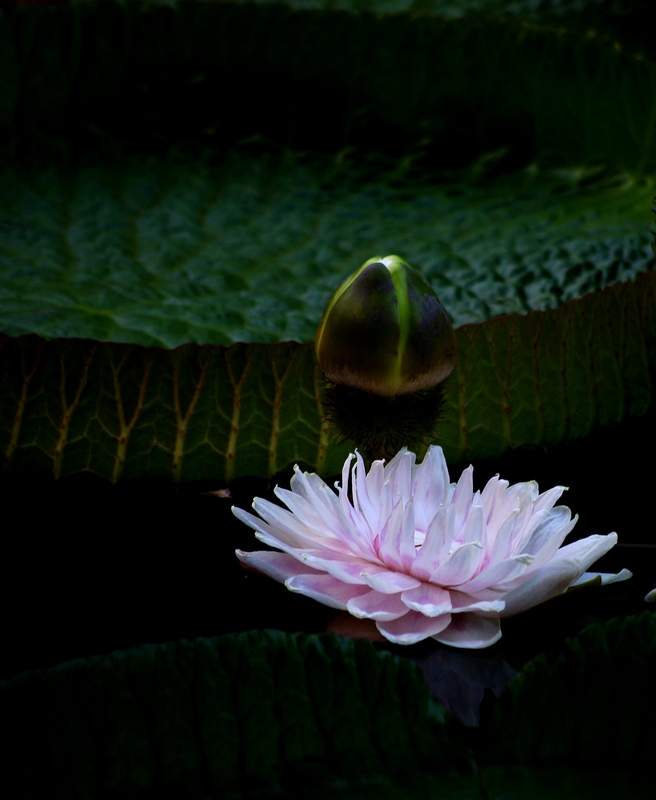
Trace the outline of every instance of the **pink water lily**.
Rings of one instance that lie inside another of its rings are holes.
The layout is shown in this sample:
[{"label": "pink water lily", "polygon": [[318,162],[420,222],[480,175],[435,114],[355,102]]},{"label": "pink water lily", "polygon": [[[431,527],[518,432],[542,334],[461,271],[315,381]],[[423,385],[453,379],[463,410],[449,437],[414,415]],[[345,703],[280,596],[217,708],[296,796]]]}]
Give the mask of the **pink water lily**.
[{"label": "pink water lily", "polygon": [[452,485],[441,447],[432,446],[419,466],[415,462],[415,454],[404,448],[387,464],[375,460],[368,473],[360,454],[347,457],[336,493],[317,475],[295,469],[290,491],[276,487],[275,494],[289,510],[257,497],[252,505],[261,518],[235,507],[232,512],[255,531],[258,539],[280,551],[236,552],[240,560],[298,592],[359,618],[372,619],[383,636],[396,644],[411,644],[430,637],[447,644],[465,648],[486,648],[501,638],[500,617],[516,614],[590,580],[604,583],[631,577],[625,569],[617,575],[585,572],[590,565],[617,543],[617,534],[593,535],[560,547],[576,522],[567,506],[553,506],[566,487],[558,486],[540,494],[535,481],[512,485],[495,475],[480,492],[473,489],[473,467],[464,470],[458,482]]}]

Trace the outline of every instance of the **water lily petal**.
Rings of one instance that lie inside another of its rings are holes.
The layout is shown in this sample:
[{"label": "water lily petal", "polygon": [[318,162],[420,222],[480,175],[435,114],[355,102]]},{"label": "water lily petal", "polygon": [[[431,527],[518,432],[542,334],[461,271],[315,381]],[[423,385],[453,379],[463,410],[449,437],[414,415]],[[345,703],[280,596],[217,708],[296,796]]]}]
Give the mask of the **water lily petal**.
[{"label": "water lily petal", "polygon": [[568,488],[564,486],[556,486],[540,494],[535,502],[535,512],[543,510],[551,510],[557,501]]},{"label": "water lily petal", "polygon": [[605,536],[591,536],[575,542],[560,549],[554,559],[544,566],[534,571],[530,570],[524,581],[505,596],[506,606],[502,615],[507,616],[518,613],[566,591],[572,583],[584,573],[589,566],[614,546],[617,541],[617,534],[612,533]]},{"label": "water lily petal", "polygon": [[[321,545],[340,550],[347,550],[337,538],[332,538],[327,541],[320,531],[316,531],[310,527],[299,522],[292,513],[269,501],[259,498],[254,498],[253,507],[269,526],[269,530],[263,529],[265,533],[273,534],[275,538],[293,547],[309,547]],[[242,521],[246,521],[245,515],[237,513],[239,509],[235,513]]]},{"label": "water lily petal", "polygon": [[621,582],[629,579],[634,575],[627,569],[623,569],[618,573],[585,572],[576,580],[570,585],[569,589],[576,587],[580,587],[590,583],[598,581],[602,585],[606,585]]},{"label": "water lily petal", "polygon": [[496,563],[506,559],[511,555],[511,550],[515,535],[515,530],[518,524],[520,515],[519,509],[515,509],[500,521],[499,528],[493,528],[489,523],[487,532],[488,538],[488,543],[489,563]]},{"label": "water lily petal", "polygon": [[372,574],[389,571],[383,566],[374,564],[356,556],[341,554],[329,553],[325,551],[318,550],[303,553],[301,557],[307,564],[315,569],[325,571],[334,577],[347,583],[365,585],[366,581],[363,576],[363,571]]},{"label": "water lily petal", "polygon": [[404,510],[402,498],[397,495],[395,504],[393,508],[390,516],[382,528],[378,541],[378,554],[382,563],[392,570],[396,570],[403,571],[403,566],[400,554],[400,540],[403,535],[403,526]]},{"label": "water lily petal", "polygon": [[452,605],[452,613],[462,613],[472,611],[498,613],[505,609],[505,601],[499,598],[488,600],[456,590],[451,590],[450,594]]},{"label": "water lily petal", "polygon": [[451,614],[446,614],[436,617],[428,617],[415,611],[408,611],[406,615],[397,619],[388,621],[377,621],[376,625],[381,634],[390,641],[397,644],[413,644],[422,640],[440,633],[448,626],[451,620]]},{"label": "water lily petal", "polygon": [[475,577],[459,586],[460,591],[473,595],[478,594],[489,588],[498,586],[515,579],[524,574],[533,561],[533,557],[526,554],[522,554],[498,563],[492,562]]},{"label": "water lily petal", "polygon": [[571,532],[578,520],[578,515],[571,519],[570,509],[564,506],[559,506],[549,511],[521,547],[521,551],[535,556],[535,567],[541,566],[551,559],[562,544],[567,535]]},{"label": "water lily petal", "polygon": [[292,576],[317,573],[301,561],[288,554],[272,551],[247,552],[236,550],[236,555],[242,563],[282,583]]},{"label": "water lily petal", "polygon": [[617,542],[617,533],[613,532],[606,535],[592,535],[569,544],[559,549],[554,559],[563,559],[574,558],[578,560],[582,566],[581,573],[587,570],[589,566],[612,548]]},{"label": "water lily petal", "polygon": [[363,576],[367,584],[373,589],[384,594],[392,594],[415,588],[421,585],[420,581],[404,573],[389,571],[373,572],[368,570],[363,572]]},{"label": "water lily petal", "polygon": [[461,648],[478,649],[489,647],[501,638],[500,621],[495,617],[484,617],[474,613],[455,614],[451,620],[451,624],[443,631],[432,637],[440,642]]},{"label": "water lily petal", "polygon": [[314,599],[321,603],[330,607],[345,610],[347,606],[348,601],[369,591],[368,587],[345,583],[325,573],[315,573],[313,574],[299,574],[285,580],[285,586],[291,591],[297,592]]},{"label": "water lily petal", "polygon": [[258,538],[271,546],[286,550],[307,547],[313,548],[318,546],[325,547],[325,542],[319,539],[305,535],[305,531],[300,536],[291,535],[284,529],[277,527],[273,527],[265,522],[261,519],[240,508],[233,507],[232,510],[235,516],[247,525],[255,530]]},{"label": "water lily petal", "polygon": [[460,538],[463,544],[478,542],[484,548],[486,543],[486,532],[485,513],[482,505],[472,503],[472,504],[463,527]]},{"label": "water lily petal", "polygon": [[404,591],[401,595],[401,599],[405,605],[409,608],[419,612],[425,616],[434,617],[451,612],[452,607],[451,596],[449,591],[441,587],[428,583],[423,583],[418,587]]},{"label": "water lily petal", "polygon": [[495,528],[493,521],[496,513],[500,512],[505,496],[505,491],[509,485],[507,481],[501,480],[498,474],[489,479],[481,495],[481,502],[486,512],[486,522],[490,525]]},{"label": "water lily petal", "polygon": [[575,559],[562,559],[554,563],[550,563],[533,573],[522,583],[504,597],[506,606],[501,616],[511,616],[534,606],[565,592],[570,585],[581,573]]},{"label": "water lily petal", "polygon": [[351,599],[347,604],[347,610],[357,618],[367,618],[375,620],[387,621],[399,618],[407,613],[408,609],[401,600],[399,594],[383,594],[374,590],[370,590],[369,592],[358,597]]},{"label": "water lily petal", "polygon": [[413,490],[413,496],[415,503],[415,520],[417,528],[423,531],[427,530],[439,506],[445,504],[448,489],[450,482],[448,471],[442,448],[438,446],[431,445],[416,472]]},{"label": "water lily petal", "polygon": [[[352,485],[353,503],[354,507],[363,517],[366,521],[373,536],[377,531],[378,510],[377,501],[379,490],[375,490],[370,493],[370,487],[367,480],[366,468],[362,457],[360,453],[356,451],[356,463],[352,477]],[[382,463],[378,462],[380,465],[381,479],[382,477]]]},{"label": "water lily petal", "polygon": [[475,574],[485,554],[482,546],[475,541],[461,546],[451,553],[445,561],[438,567],[430,578],[430,582],[443,586],[457,586],[471,579]]},{"label": "water lily petal", "polygon": [[299,537],[289,537],[282,529],[275,529],[275,534],[271,532],[272,528],[261,520],[241,509],[233,507],[233,512],[236,517],[256,530],[255,534],[258,539],[268,545],[284,551],[297,558],[301,557],[303,552],[307,550],[321,549],[326,555],[335,552],[329,549],[326,542],[319,542],[315,539],[311,539],[306,537],[304,541],[299,541]]},{"label": "water lily petal", "polygon": [[463,471],[460,478],[457,482],[451,502],[455,509],[455,522],[456,530],[461,530],[467,517],[472,502],[473,494],[473,466],[470,466]]},{"label": "water lily petal", "polygon": [[403,499],[404,503],[411,499],[412,495],[413,477],[413,469],[416,457],[414,453],[407,450],[407,448],[403,448],[392,460],[386,469],[386,479],[392,483],[394,490],[394,494],[398,495]]},{"label": "water lily petal", "polygon": [[449,545],[447,541],[446,524],[446,510],[443,505],[437,511],[429,526],[423,543],[419,549],[409,571],[417,578],[424,581],[430,581],[431,577],[444,558],[448,555]]},{"label": "water lily petal", "polygon": [[290,483],[291,490],[305,499],[314,506],[320,519],[326,521],[336,516],[337,497],[323,479],[315,473],[302,472],[296,465]]},{"label": "water lily petal", "polygon": [[329,538],[336,538],[332,531],[332,523],[335,519],[330,515],[320,516],[313,504],[305,498],[298,494],[288,490],[275,486],[274,493],[287,507],[294,516],[301,524],[318,533],[323,537]]},{"label": "water lily petal", "polygon": [[389,519],[380,534],[378,552],[380,560],[390,568],[404,572],[408,572],[416,557],[415,540],[415,530],[414,507],[412,500],[404,505],[401,497],[397,495],[397,502]]},{"label": "water lily petal", "polygon": [[381,460],[375,460],[365,478],[365,467],[361,457],[358,463],[358,470],[360,469],[359,465],[362,460],[362,473],[361,480],[365,481],[367,493],[374,507],[381,493],[385,478],[384,462]]}]

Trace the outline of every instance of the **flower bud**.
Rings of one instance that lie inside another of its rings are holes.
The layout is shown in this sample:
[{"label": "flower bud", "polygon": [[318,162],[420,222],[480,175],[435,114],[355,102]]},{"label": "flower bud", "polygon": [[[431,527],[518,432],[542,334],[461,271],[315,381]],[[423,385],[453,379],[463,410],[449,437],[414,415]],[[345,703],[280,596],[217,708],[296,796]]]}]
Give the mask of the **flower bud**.
[{"label": "flower bud", "polygon": [[454,369],[456,361],[456,341],[454,331],[445,308],[426,279],[399,257],[393,255],[383,258],[371,258],[342,284],[330,298],[317,330],[315,345],[318,362],[328,381],[376,395],[391,396],[412,393],[432,388],[443,381]]}]

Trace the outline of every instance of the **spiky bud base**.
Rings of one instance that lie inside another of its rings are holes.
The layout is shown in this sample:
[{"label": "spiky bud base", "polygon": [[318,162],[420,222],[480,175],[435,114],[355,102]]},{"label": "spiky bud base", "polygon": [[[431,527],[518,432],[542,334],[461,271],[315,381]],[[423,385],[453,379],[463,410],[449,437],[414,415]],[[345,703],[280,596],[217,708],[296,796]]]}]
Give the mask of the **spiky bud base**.
[{"label": "spiky bud base", "polygon": [[351,440],[369,461],[383,458],[389,460],[404,446],[415,450],[428,444],[434,436],[443,406],[443,383],[412,393],[399,394],[391,396],[374,394],[324,380],[323,391],[324,419],[336,428],[339,442]]}]

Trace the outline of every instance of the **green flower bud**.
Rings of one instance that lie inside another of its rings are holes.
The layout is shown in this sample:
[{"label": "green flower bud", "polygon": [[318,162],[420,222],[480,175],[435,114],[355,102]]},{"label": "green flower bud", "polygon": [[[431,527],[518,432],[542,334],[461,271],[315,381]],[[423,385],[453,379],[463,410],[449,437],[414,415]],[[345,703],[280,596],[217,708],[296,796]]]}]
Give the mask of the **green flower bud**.
[{"label": "green flower bud", "polygon": [[318,362],[328,381],[375,395],[390,396],[412,393],[433,388],[451,374],[456,364],[456,341],[454,331],[445,308],[426,279],[399,257],[392,255],[384,258],[371,258],[337,289],[328,302],[317,331],[315,345]]}]

